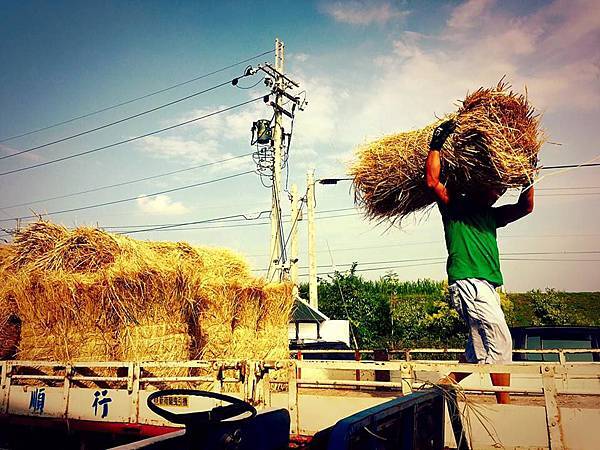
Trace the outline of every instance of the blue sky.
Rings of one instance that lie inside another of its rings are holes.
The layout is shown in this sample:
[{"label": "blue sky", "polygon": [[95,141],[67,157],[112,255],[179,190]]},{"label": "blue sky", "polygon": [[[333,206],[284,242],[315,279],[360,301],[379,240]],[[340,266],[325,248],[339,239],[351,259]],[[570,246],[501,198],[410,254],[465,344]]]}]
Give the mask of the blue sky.
[{"label": "blue sky", "polygon": [[[187,80],[273,48],[276,36],[286,43],[286,71],[307,90],[308,108],[297,116],[290,158],[290,179],[304,192],[306,170],[314,166],[317,177],[343,176],[356,145],[382,135],[426,126],[438,115],[452,111],[469,90],[494,84],[505,74],[519,92],[526,88],[532,102],[543,114],[543,124],[551,141],[562,145],[546,144],[540,156],[544,165],[590,161],[600,153],[596,137],[600,98],[600,9],[595,1],[350,1],[324,1],[280,2],[276,11],[270,2],[187,2],[183,1],[61,2],[3,1],[0,16],[0,137],[5,138],[81,115]],[[0,177],[0,220],[134,197],[235,174],[254,168],[249,158],[89,194],[14,208],[10,206],[181,169],[249,152],[249,129],[254,119],[271,117],[268,109],[260,102],[175,130],[64,162]],[[514,291],[551,286],[571,290],[598,290],[600,249],[598,169],[589,168],[560,173],[544,171],[534,214],[499,232],[507,288]],[[379,227],[348,211],[341,213],[322,213],[318,223],[319,263],[323,272],[357,260],[361,269],[396,266],[400,279],[444,278],[444,249],[440,218],[436,210],[403,223],[403,229]],[[69,225],[123,226],[187,222],[270,209],[270,195],[252,173],[218,183],[114,205],[52,216],[52,220]],[[0,161],[0,172],[35,164],[126,139],[262,95],[266,89],[260,84],[247,91],[228,86],[105,130]],[[0,143],[0,157],[125,117],[218,84],[242,73],[242,65],[155,96],[38,133]],[[269,226],[246,226],[139,233],[140,239],[189,241],[194,244],[229,247],[247,256],[255,270],[266,268]],[[353,207],[348,184],[317,186],[318,211]],[[306,265],[305,224],[301,224],[301,266]],[[365,277],[380,277],[386,270],[363,271]],[[256,77],[239,83],[248,87],[260,79]],[[271,55],[256,59],[253,64],[272,59]],[[0,226],[11,227],[15,222],[5,221]]]}]

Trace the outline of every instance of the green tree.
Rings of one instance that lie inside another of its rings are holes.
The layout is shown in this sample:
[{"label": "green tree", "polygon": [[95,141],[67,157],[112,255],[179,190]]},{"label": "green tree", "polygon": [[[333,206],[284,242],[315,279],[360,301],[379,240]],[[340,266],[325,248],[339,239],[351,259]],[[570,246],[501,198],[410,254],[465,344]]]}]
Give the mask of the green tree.
[{"label": "green tree", "polygon": [[[318,285],[319,307],[322,312],[333,319],[349,320],[351,327],[352,336],[359,348],[387,347],[391,331],[391,326],[389,306],[389,298],[385,290],[375,286],[374,282],[365,280],[356,274],[356,262],[348,272],[343,273],[338,271],[324,279],[320,279]],[[300,294],[306,298],[308,297],[308,286],[304,283],[300,288]]]},{"label": "green tree", "polygon": [[546,289],[544,292],[537,290],[530,291],[531,299],[531,304],[533,312],[533,325],[538,326],[549,326],[566,325],[571,322],[567,309],[566,304],[561,297],[559,292],[554,289]]}]

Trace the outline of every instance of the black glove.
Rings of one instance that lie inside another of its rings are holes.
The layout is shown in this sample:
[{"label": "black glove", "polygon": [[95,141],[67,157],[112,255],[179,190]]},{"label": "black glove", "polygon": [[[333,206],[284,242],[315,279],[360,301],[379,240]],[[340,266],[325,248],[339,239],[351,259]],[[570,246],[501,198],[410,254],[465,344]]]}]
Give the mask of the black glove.
[{"label": "black glove", "polygon": [[430,144],[430,150],[439,150],[443,147],[444,143],[450,134],[455,130],[456,126],[456,122],[451,118],[450,120],[443,122],[438,126],[434,130]]}]

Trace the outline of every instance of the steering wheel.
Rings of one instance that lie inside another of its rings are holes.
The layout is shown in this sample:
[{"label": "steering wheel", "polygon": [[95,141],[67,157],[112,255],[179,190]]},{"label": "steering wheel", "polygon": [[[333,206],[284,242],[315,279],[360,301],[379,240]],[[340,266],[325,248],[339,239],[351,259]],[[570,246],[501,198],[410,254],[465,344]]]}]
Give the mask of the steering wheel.
[{"label": "steering wheel", "polygon": [[[250,416],[226,423],[232,423],[241,422],[252,418],[256,416],[257,412],[256,408],[250,404],[234,397],[218,393],[208,391],[185,389],[171,389],[154,392],[147,398],[147,405],[151,411],[173,423],[188,425],[200,425],[215,424],[249,411]],[[223,406],[218,406],[209,411],[205,411],[185,413],[175,413],[165,410],[154,403],[154,400],[163,397],[173,395],[185,395],[216,399],[222,401],[229,403],[229,405]]]}]

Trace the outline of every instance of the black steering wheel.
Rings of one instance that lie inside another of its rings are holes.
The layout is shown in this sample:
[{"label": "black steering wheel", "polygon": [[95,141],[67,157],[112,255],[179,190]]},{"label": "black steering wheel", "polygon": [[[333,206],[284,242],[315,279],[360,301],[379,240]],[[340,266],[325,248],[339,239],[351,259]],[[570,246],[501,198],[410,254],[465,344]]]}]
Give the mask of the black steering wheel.
[{"label": "black steering wheel", "polygon": [[[147,398],[147,404],[150,410],[173,423],[188,425],[200,425],[215,424],[249,411],[250,415],[227,423],[232,423],[244,421],[252,418],[256,416],[257,412],[256,408],[250,404],[237,398],[227,395],[208,391],[185,389],[171,389],[154,392]],[[183,395],[211,398],[229,403],[229,405],[223,406],[217,406],[209,411],[205,411],[185,413],[175,413],[165,410],[154,403],[154,400],[164,396]]]}]

